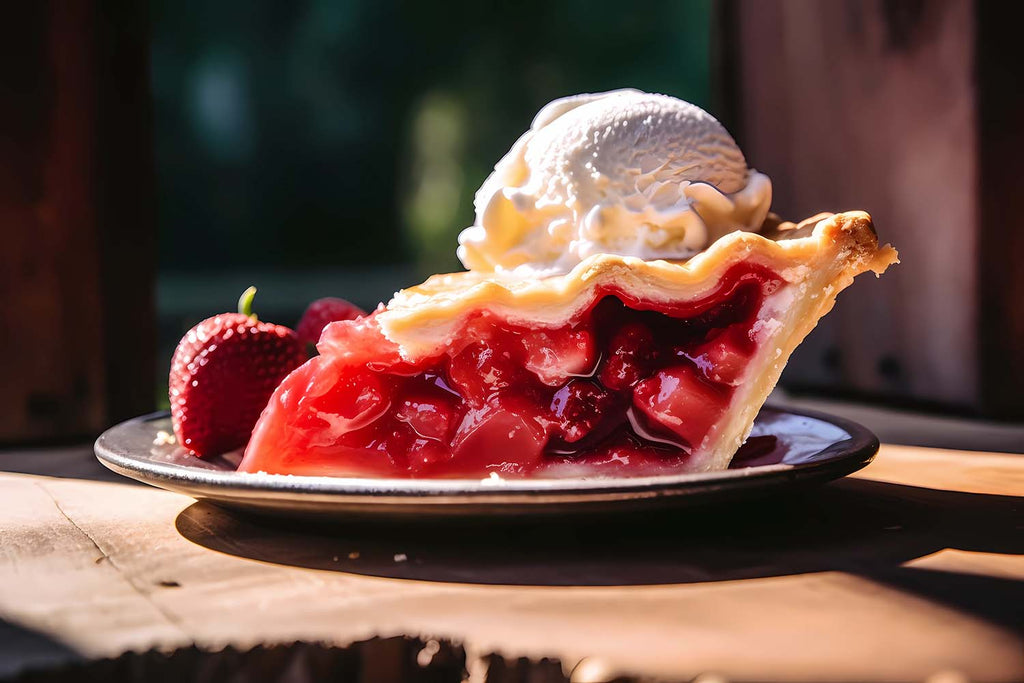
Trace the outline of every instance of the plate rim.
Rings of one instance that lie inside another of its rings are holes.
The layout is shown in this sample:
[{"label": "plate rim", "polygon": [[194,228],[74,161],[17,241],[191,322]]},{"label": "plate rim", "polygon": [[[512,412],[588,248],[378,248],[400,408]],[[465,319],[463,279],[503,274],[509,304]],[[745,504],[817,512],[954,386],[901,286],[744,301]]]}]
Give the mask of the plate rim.
[{"label": "plate rim", "polygon": [[296,502],[296,496],[311,504],[324,503],[371,505],[518,505],[632,500],[763,487],[782,481],[827,480],[843,477],[871,463],[880,446],[877,436],[858,422],[818,411],[766,405],[761,410],[813,419],[838,427],[849,435],[819,451],[812,462],[788,464],[781,463],[710,472],[631,477],[536,479],[397,479],[244,473],[196,468],[142,459],[116,444],[116,437],[139,424],[169,417],[169,411],[158,411],[126,420],[104,431],[96,440],[93,448],[99,461],[111,471],[156,487],[231,504],[280,508],[280,502]]}]

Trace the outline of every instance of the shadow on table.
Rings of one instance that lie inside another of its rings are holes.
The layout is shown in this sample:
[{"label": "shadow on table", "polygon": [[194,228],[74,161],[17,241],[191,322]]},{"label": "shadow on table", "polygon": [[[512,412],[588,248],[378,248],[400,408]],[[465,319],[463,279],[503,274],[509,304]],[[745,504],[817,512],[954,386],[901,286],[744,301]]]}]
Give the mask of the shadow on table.
[{"label": "shadow on table", "polygon": [[98,461],[91,445],[81,445],[68,447],[7,450],[0,451],[0,472],[5,472],[43,476],[137,485],[137,482],[115,473],[106,468]]},{"label": "shadow on table", "polygon": [[856,479],[848,479],[798,495],[667,512],[596,517],[583,520],[549,518],[498,524],[492,521],[372,523],[364,521],[327,525],[243,515],[200,502],[189,507],[175,520],[178,531],[191,541],[217,551],[266,562],[391,578],[483,584],[594,586],[667,584],[730,580],[835,570],[864,574],[897,568],[904,562],[947,548],[1014,554],[1024,553],[1024,539],[1015,525],[1022,502],[1020,498],[952,492]]},{"label": "shadow on table", "polygon": [[63,666],[80,661],[82,657],[72,649],[54,638],[25,626],[0,619],[0,680],[6,681],[25,670],[40,669]]}]

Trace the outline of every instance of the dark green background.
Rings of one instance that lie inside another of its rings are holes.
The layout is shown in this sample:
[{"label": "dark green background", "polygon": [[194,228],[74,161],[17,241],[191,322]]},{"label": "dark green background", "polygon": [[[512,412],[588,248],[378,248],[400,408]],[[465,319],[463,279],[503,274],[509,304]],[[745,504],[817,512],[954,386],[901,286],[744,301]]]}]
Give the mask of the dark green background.
[{"label": "dark green background", "polygon": [[213,278],[218,270],[316,270],[412,263],[418,272],[459,268],[454,252],[456,234],[472,221],[472,193],[544,103],[563,95],[629,86],[678,96],[708,106],[710,2],[527,1],[490,6],[479,2],[434,2],[301,0],[286,2],[223,0],[213,3],[187,3],[158,0],[152,5],[152,65],[159,192],[160,264],[163,273],[200,273]]}]

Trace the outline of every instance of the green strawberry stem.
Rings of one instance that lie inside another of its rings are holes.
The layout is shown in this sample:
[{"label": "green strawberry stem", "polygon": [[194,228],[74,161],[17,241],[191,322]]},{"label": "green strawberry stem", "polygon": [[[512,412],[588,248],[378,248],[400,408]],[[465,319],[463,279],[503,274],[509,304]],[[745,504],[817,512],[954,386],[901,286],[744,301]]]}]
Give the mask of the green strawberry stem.
[{"label": "green strawberry stem", "polygon": [[250,286],[242,293],[238,301],[238,312],[241,314],[255,319],[256,317],[252,310],[252,303],[257,291],[256,286]]}]

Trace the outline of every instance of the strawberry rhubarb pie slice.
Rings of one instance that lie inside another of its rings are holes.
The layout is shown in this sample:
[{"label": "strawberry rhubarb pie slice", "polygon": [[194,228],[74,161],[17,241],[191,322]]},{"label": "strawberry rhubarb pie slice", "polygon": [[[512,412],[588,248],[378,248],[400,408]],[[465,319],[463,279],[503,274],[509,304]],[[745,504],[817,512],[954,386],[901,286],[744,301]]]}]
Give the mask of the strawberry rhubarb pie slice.
[{"label": "strawberry rhubarb pie slice", "polygon": [[318,345],[319,355],[289,374],[274,393],[253,432],[239,469],[246,472],[367,477],[431,477],[628,476],[717,470],[727,468],[791,354],[858,273],[881,273],[897,259],[891,246],[880,247],[869,216],[862,212],[819,215],[800,224],[782,223],[769,214],[771,181],[750,168],[725,129],[701,109],[672,98],[629,90],[561,99],[546,106],[476,195],[477,222],[460,236],[459,255],[469,272],[433,276],[366,317],[328,324]]}]

